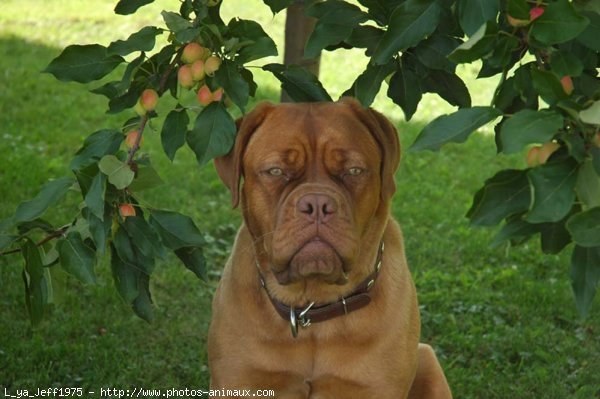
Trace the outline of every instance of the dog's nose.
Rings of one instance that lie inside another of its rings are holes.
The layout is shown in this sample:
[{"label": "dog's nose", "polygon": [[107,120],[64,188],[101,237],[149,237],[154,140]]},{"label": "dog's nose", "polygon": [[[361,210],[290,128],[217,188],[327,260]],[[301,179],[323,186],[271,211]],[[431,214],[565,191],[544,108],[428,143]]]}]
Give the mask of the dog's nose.
[{"label": "dog's nose", "polygon": [[318,223],[327,223],[337,211],[338,207],[336,202],[330,195],[311,193],[305,195],[300,198],[297,204],[297,210],[311,221]]}]

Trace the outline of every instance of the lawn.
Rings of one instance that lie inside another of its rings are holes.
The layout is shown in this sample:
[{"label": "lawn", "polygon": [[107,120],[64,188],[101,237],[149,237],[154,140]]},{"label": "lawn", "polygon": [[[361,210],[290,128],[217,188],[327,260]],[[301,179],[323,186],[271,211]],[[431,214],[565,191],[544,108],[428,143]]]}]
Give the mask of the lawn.
[{"label": "lawn", "polygon": [[[422,339],[436,348],[456,398],[600,398],[600,301],[597,297],[589,317],[583,321],[576,312],[569,280],[569,256],[542,256],[537,238],[518,248],[490,247],[495,230],[471,228],[465,216],[473,194],[497,169],[524,166],[523,156],[496,156],[493,137],[485,130],[471,137],[466,145],[449,145],[438,153],[404,153],[392,210],[404,228],[408,260],[418,289],[423,326]],[[54,307],[47,320],[35,330],[30,327],[24,303],[20,258],[14,255],[0,259],[0,388],[14,394],[18,390],[52,387],[115,388],[208,388],[209,372],[205,355],[211,296],[240,218],[238,212],[230,209],[228,195],[211,166],[199,168],[190,150],[181,150],[172,164],[162,152],[158,133],[148,133],[145,145],[166,185],[145,194],[146,203],[191,215],[208,240],[209,281],[204,284],[172,258],[158,265],[151,287],[156,305],[154,323],[150,325],[135,316],[116,294],[106,260],[97,265],[98,285],[83,286],[60,270],[53,267]],[[114,0],[1,0],[0,19],[0,219],[9,216],[21,201],[31,198],[45,181],[68,174],[68,162],[87,134],[105,127],[119,127],[129,115],[107,116],[105,98],[87,92],[96,85],[63,84],[41,71],[67,44],[99,42],[105,44],[123,37],[147,24],[161,24],[160,10],[174,8],[179,2],[158,0],[134,17],[112,15]],[[366,61],[360,52],[343,51],[323,56],[321,78],[333,97],[347,89]],[[406,123],[400,110],[380,95],[374,106],[388,115],[398,126],[403,147],[408,147],[424,124],[441,113],[452,109],[436,97],[426,96],[412,122]],[[234,15],[257,20],[281,46],[284,15],[273,17],[260,0],[225,0],[226,21]],[[494,82],[478,82],[473,79],[474,66],[460,70],[475,94],[473,104],[486,105]],[[270,75],[257,72],[258,100],[278,98],[278,83]],[[78,206],[74,194],[46,215],[49,220],[64,224]]]}]

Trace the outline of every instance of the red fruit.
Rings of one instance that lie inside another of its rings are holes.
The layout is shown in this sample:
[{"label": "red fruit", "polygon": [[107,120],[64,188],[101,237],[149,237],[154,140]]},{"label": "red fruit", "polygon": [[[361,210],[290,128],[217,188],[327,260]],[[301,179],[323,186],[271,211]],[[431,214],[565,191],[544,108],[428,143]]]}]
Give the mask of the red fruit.
[{"label": "red fruit", "polygon": [[185,63],[190,64],[197,60],[201,59],[203,57],[205,50],[200,44],[196,43],[188,43],[185,47],[182,53],[181,60]]},{"label": "red fruit", "polygon": [[205,78],[205,74],[204,61],[202,60],[196,60],[191,66],[191,71],[192,77],[194,81],[199,81]]},{"label": "red fruit", "polygon": [[215,90],[213,94],[213,101],[217,101],[217,102],[222,100],[223,96],[223,89],[221,88],[219,88]]},{"label": "red fruit", "polygon": [[570,95],[573,91],[574,88],[573,83],[571,77],[567,75],[567,76],[562,77],[560,81],[563,88],[563,89],[567,95]]},{"label": "red fruit", "polygon": [[529,10],[530,17],[530,20],[533,21],[538,18],[545,12],[544,8],[540,7],[535,7]]},{"label": "red fruit", "polygon": [[531,148],[530,149],[526,156],[526,162],[528,166],[533,167],[537,166],[539,163],[539,153],[541,146],[535,146]]},{"label": "red fruit", "polygon": [[[129,132],[128,133],[125,140],[125,141],[128,148],[132,148],[134,147],[139,135],[139,131],[137,130],[133,130]],[[143,135],[139,143],[140,147],[143,141]]]},{"label": "red fruit", "polygon": [[155,109],[159,99],[158,93],[152,89],[147,89],[142,92],[140,99],[140,104],[145,111],[152,111]]},{"label": "red fruit", "polygon": [[221,60],[218,56],[212,56],[207,59],[206,60],[204,66],[205,73],[209,76],[213,76],[215,72],[219,69],[220,66],[222,61]]},{"label": "red fruit", "polygon": [[204,85],[198,90],[198,94],[197,96],[199,103],[205,106],[210,104],[213,100],[213,94],[209,88],[205,85]]},{"label": "red fruit", "polygon": [[119,211],[122,217],[124,218],[137,215],[135,209],[133,205],[129,203],[130,204],[123,204],[119,205]]},{"label": "red fruit", "polygon": [[194,86],[194,82],[193,78],[192,69],[189,65],[184,65],[179,68],[178,73],[178,81],[181,86],[188,89]]}]

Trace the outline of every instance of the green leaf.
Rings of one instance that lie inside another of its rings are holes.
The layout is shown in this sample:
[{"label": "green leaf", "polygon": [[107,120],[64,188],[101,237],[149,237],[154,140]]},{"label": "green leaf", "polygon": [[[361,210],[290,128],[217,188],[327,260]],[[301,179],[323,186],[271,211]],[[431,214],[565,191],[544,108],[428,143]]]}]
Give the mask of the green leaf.
[{"label": "green leaf", "polygon": [[250,44],[245,45],[239,50],[236,60],[239,64],[244,64],[259,59],[270,56],[276,56],[278,53],[277,48],[274,42],[264,31],[260,24],[254,21],[239,19],[233,19],[228,23],[229,34],[240,39],[249,40]]},{"label": "green leaf", "polygon": [[291,4],[292,4],[293,0],[263,0],[264,3],[269,6],[274,15],[275,14],[286,8]]},{"label": "green leaf", "polygon": [[488,22],[483,25],[465,42],[458,46],[448,57],[452,61],[456,63],[469,63],[483,58],[494,50],[498,34],[498,26],[493,22]]},{"label": "green leaf", "polygon": [[161,131],[161,142],[165,153],[171,161],[173,161],[177,150],[185,144],[187,129],[189,122],[189,117],[185,108],[178,109],[179,105],[174,110],[170,111],[166,118]]},{"label": "green leaf", "polygon": [[550,2],[546,8],[544,13],[532,23],[532,27],[530,32],[532,36],[543,44],[550,45],[566,42],[575,38],[586,29],[589,23],[588,19],[578,14],[570,1],[566,0],[558,0],[554,2]]},{"label": "green leaf", "polygon": [[529,170],[528,175],[532,188],[532,202],[526,220],[531,223],[554,222],[558,221],[565,217],[571,209],[575,198],[575,193],[574,189],[576,183],[578,163],[571,158],[567,158],[559,161],[551,161],[541,166]]},{"label": "green leaf", "polygon": [[304,58],[308,59],[317,57],[321,51],[326,47],[340,43],[347,39],[351,34],[354,28],[368,19],[368,15],[356,6],[340,0],[327,0],[323,2],[316,2],[309,6],[305,11],[306,15],[316,18],[318,21],[306,44]]},{"label": "green leaf", "polygon": [[149,258],[160,257],[164,257],[165,253],[164,248],[161,243],[158,233],[144,218],[136,216],[137,217],[128,217],[123,224],[123,226],[131,239],[131,241],[139,251],[140,253]]},{"label": "green leaf", "polygon": [[421,63],[430,69],[438,69],[443,70],[449,73],[454,73],[457,64],[448,59],[449,54],[460,44],[456,39],[448,36],[434,35],[419,43],[417,47],[414,48],[414,53]]},{"label": "green leaf", "polygon": [[358,0],[358,2],[367,8],[370,15],[381,25],[388,25],[388,21],[393,12],[397,6],[403,2],[404,0]]},{"label": "green leaf", "polygon": [[121,15],[127,15],[135,13],[139,8],[143,6],[154,2],[154,0],[120,0],[115,7],[114,12]]},{"label": "green leaf", "polygon": [[186,247],[202,246],[205,243],[203,237],[191,218],[176,212],[160,210],[151,210],[150,224],[159,233],[164,245],[170,249],[175,250]]},{"label": "green leaf", "polygon": [[563,117],[556,111],[548,109],[537,111],[529,109],[525,109],[518,112],[506,120],[502,126],[500,133],[500,137],[502,144],[502,151],[508,154],[522,151],[525,146],[532,143],[544,143],[550,141],[557,132],[563,125]]},{"label": "green leaf", "polygon": [[507,0],[507,13],[514,18],[522,20],[529,20],[530,16],[529,12],[530,8],[526,0]]},{"label": "green leaf", "polygon": [[264,65],[261,69],[271,72],[276,78],[282,82],[281,88],[296,102],[307,102],[332,101],[332,99],[319,81],[317,77],[305,69],[298,66],[293,65],[286,67],[280,64],[273,64]]},{"label": "green leaf", "polygon": [[396,72],[392,75],[387,92],[387,96],[392,99],[394,103],[400,106],[404,112],[405,118],[408,122],[412,118],[422,97],[422,94],[419,79],[415,72],[410,69],[402,62],[402,66],[397,68]]},{"label": "green leaf", "polygon": [[552,53],[550,61],[550,65],[551,69],[556,75],[561,76],[569,76],[573,77],[580,76],[584,68],[583,64],[579,58],[572,53],[568,51],[561,50]]},{"label": "green leaf", "polygon": [[600,100],[593,102],[590,107],[579,112],[579,119],[583,122],[589,124],[600,125]]},{"label": "green leaf", "polygon": [[351,34],[346,38],[345,42],[353,47],[360,48],[367,48],[366,55],[371,56],[377,45],[381,39],[385,31],[369,25],[365,25],[363,26],[358,26],[353,29]]},{"label": "green leaf", "polygon": [[127,40],[118,40],[113,42],[109,45],[107,55],[116,55],[125,56],[133,52],[138,51],[149,52],[154,48],[156,40],[156,36],[162,33],[163,29],[151,26],[146,26],[139,31],[130,35]]},{"label": "green leaf", "polygon": [[51,233],[55,231],[54,226],[45,220],[40,218],[34,220],[21,223],[18,224],[17,227],[19,235],[24,235],[33,230],[39,229],[47,233]]},{"label": "green leaf", "polygon": [[600,52],[600,40],[597,39],[600,37],[600,13],[588,11],[583,13],[584,16],[588,18],[590,22],[581,34],[577,37],[577,41],[590,49],[594,50],[596,52]]},{"label": "green leaf", "polygon": [[538,92],[539,96],[549,105],[553,105],[563,99],[567,98],[568,96],[564,90],[557,76],[553,73],[549,71],[545,71],[534,67],[531,70],[531,75],[534,89]]},{"label": "green leaf", "polygon": [[95,132],[86,138],[82,148],[78,150],[70,165],[70,170],[78,170],[92,163],[96,163],[102,156],[109,154],[115,154],[118,150],[124,138],[123,134],[117,130],[106,130],[108,129]]},{"label": "green leaf", "polygon": [[74,179],[70,177],[63,177],[49,182],[45,184],[34,198],[28,201],[23,202],[18,206],[13,219],[14,224],[33,220],[39,217],[51,206],[60,200],[66,193],[70,186],[74,184]]},{"label": "green leaf", "polygon": [[101,220],[103,220],[104,214],[104,203],[106,184],[106,178],[104,174],[98,173],[94,178],[90,187],[85,196],[84,200],[87,206],[94,215]]},{"label": "green leaf", "polygon": [[561,221],[553,223],[543,223],[538,225],[541,233],[541,244],[542,252],[546,254],[559,254],[571,241],[571,236],[565,226],[566,219],[561,220]]},{"label": "green leaf", "polygon": [[576,245],[573,251],[571,259],[571,273],[572,286],[574,293],[578,310],[582,316],[587,315],[596,292],[597,286],[600,280],[600,247],[590,248],[581,247]]},{"label": "green leaf", "polygon": [[168,28],[175,33],[177,33],[188,29],[193,28],[193,24],[188,20],[184,18],[179,14],[174,12],[162,11],[161,14]]},{"label": "green leaf", "polygon": [[577,176],[576,191],[579,199],[584,204],[586,208],[591,208],[600,206],[600,175],[594,169],[592,160],[587,160],[580,168]]},{"label": "green leaf", "polygon": [[460,109],[452,114],[440,116],[428,124],[419,134],[417,138],[410,148],[411,151],[428,150],[437,150],[444,144],[450,142],[460,143],[465,141],[472,132],[501,115],[501,112],[492,107],[475,107]]},{"label": "green leaf", "polygon": [[25,285],[26,303],[32,325],[38,325],[43,318],[49,301],[50,295],[51,283],[49,279],[49,275],[45,272],[40,251],[36,244],[27,238],[21,247],[21,251],[25,261],[25,267],[23,271],[23,278]]},{"label": "green leaf", "polygon": [[215,76],[218,81],[225,92],[244,114],[249,97],[249,85],[243,78],[240,73],[238,66],[235,62],[228,60],[224,60],[220,68],[216,71]]},{"label": "green leaf", "polygon": [[340,43],[349,38],[353,31],[353,27],[348,25],[340,24],[323,23],[319,21],[315,27],[307,41],[304,53],[304,58],[309,59],[318,57],[321,51],[326,48]]},{"label": "green leaf", "polygon": [[183,263],[187,269],[191,271],[199,278],[204,281],[207,281],[208,278],[206,270],[206,261],[201,247],[186,247],[175,250],[175,253]]},{"label": "green leaf", "polygon": [[150,324],[153,320],[153,309],[152,304],[153,304],[149,288],[149,276],[143,274],[139,274],[137,281],[139,295],[135,299],[132,304],[132,307],[136,315],[144,320]]},{"label": "green leaf", "polygon": [[164,184],[164,181],[160,177],[154,168],[150,165],[144,165],[138,164],[138,169],[136,173],[133,182],[129,185],[129,189],[133,192],[137,192],[158,187]]},{"label": "green leaf", "polygon": [[581,247],[595,247],[600,246],[600,206],[598,206],[576,214],[569,218],[566,224],[566,227],[570,233],[574,242]]},{"label": "green leaf", "polygon": [[499,0],[457,0],[459,21],[460,25],[467,36],[471,36],[485,23],[489,21],[495,21],[500,8],[500,4]]},{"label": "green leaf", "polygon": [[368,65],[361,75],[359,75],[354,84],[354,97],[356,97],[363,106],[367,107],[371,105],[380,90],[382,83],[387,76],[394,71],[395,63],[396,62],[392,61],[384,65]]},{"label": "green leaf", "polygon": [[92,81],[100,79],[109,73],[125,59],[117,55],[108,55],[106,47],[96,44],[90,45],[71,45],[65,48],[62,53],[49,64],[44,71],[53,75],[60,81],[75,81],[81,83],[88,83]]},{"label": "green leaf", "polygon": [[592,156],[592,164],[596,173],[596,174],[600,176],[600,147],[593,146],[590,151],[590,152]]},{"label": "green leaf", "polygon": [[99,161],[99,168],[101,172],[108,176],[108,181],[118,189],[123,189],[130,185],[134,178],[135,174],[131,169],[129,165],[121,161],[115,155],[106,155]]},{"label": "green leaf", "polygon": [[510,240],[511,245],[518,245],[526,241],[539,231],[538,225],[528,223],[521,218],[521,215],[514,215],[506,219],[506,223],[496,235],[491,245],[492,247],[496,247],[508,240]]},{"label": "green leaf", "polygon": [[251,71],[245,68],[240,69],[240,73],[243,79],[248,83],[249,87],[249,95],[253,97],[256,95],[256,91],[258,87],[256,83],[254,82],[253,75]]},{"label": "green leaf", "polygon": [[19,239],[19,236],[5,233],[0,233],[0,250],[3,250],[9,247],[15,242]]},{"label": "green leaf", "polygon": [[103,255],[105,252],[109,234],[110,234],[112,226],[112,220],[109,212],[105,212],[103,220],[95,216],[88,208],[83,208],[82,213],[83,217],[87,220],[91,237],[96,247],[96,250],[99,255]]},{"label": "green leaf", "polygon": [[484,187],[477,192],[474,198],[473,204],[467,214],[473,225],[486,226],[492,226],[498,224],[503,219],[514,214],[526,211],[529,207],[531,197],[528,178],[525,171],[519,170],[504,170],[499,172],[491,178],[486,181]]},{"label": "green leaf", "polygon": [[111,269],[116,288],[120,296],[129,304],[130,304],[138,297],[139,293],[137,281],[139,272],[131,265],[122,261],[115,248],[114,244],[110,244],[111,254]]},{"label": "green leaf", "polygon": [[202,110],[195,121],[194,128],[187,134],[187,143],[194,152],[199,165],[203,165],[212,159],[219,156],[227,154],[233,145],[236,132],[236,126],[231,116],[220,102],[213,102]]},{"label": "green leaf", "polygon": [[94,270],[96,259],[94,250],[86,245],[78,233],[70,232],[65,239],[61,239],[57,244],[57,248],[60,255],[60,262],[63,269],[68,273],[72,275],[85,284],[96,284],[96,278]]},{"label": "green leaf", "polygon": [[398,52],[417,45],[422,40],[434,32],[439,21],[441,13],[441,6],[437,0],[407,0],[394,10],[391,16],[388,29],[375,50],[371,61],[376,64],[385,64],[392,56]]},{"label": "green leaf", "polygon": [[421,86],[424,92],[431,92],[436,93],[450,104],[463,108],[469,108],[471,105],[471,98],[468,89],[462,80],[454,73],[450,73],[443,70],[430,70],[426,78]]},{"label": "green leaf", "polygon": [[119,81],[112,81],[105,84],[97,88],[90,90],[92,93],[97,94],[103,95],[111,100],[116,98],[124,94],[127,90],[131,84],[132,76],[137,70],[140,65],[144,62],[145,58],[145,54],[141,54],[140,56],[133,60],[128,64],[121,80]]}]

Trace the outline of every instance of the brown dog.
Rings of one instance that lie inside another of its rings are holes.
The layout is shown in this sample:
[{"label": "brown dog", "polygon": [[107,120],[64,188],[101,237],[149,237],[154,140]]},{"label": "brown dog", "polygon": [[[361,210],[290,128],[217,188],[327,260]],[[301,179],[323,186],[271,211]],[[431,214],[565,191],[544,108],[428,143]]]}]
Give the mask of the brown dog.
[{"label": "brown dog", "polygon": [[419,344],[420,326],[415,288],[406,263],[401,230],[390,214],[390,200],[395,190],[394,175],[399,163],[400,149],[396,130],[385,117],[373,110],[362,108],[354,99],[344,99],[337,103],[289,104],[277,105],[263,103],[239,122],[235,145],[230,154],[215,161],[217,171],[232,193],[234,207],[240,202],[244,219],[213,301],[213,316],[208,339],[208,350],[212,389],[274,390],[277,398],[352,399],[452,398],[446,379],[431,347]]}]

